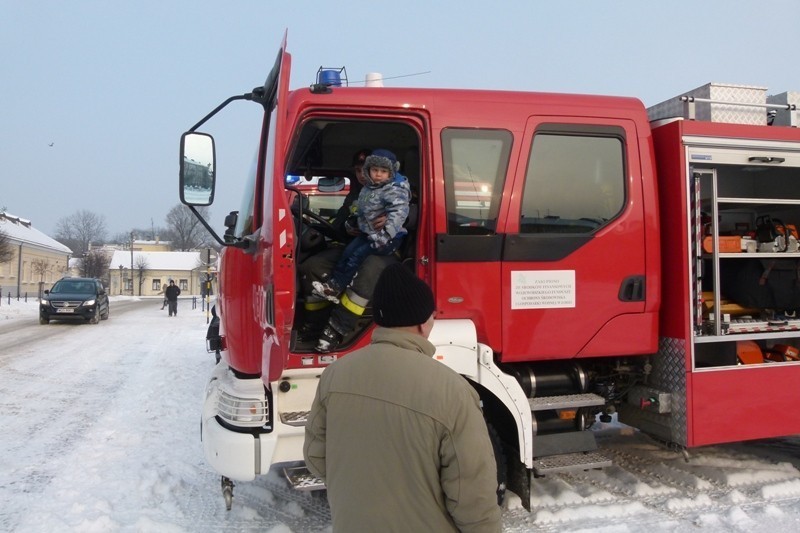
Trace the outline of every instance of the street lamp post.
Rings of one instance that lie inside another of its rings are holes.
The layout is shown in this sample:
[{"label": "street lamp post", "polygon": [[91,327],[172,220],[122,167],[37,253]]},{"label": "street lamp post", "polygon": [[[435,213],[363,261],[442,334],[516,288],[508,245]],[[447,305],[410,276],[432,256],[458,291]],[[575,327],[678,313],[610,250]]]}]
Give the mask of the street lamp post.
[{"label": "street lamp post", "polygon": [[130,243],[131,265],[132,280],[131,295],[134,296],[133,280],[134,264],[134,233],[132,230],[130,236],[131,238]]}]

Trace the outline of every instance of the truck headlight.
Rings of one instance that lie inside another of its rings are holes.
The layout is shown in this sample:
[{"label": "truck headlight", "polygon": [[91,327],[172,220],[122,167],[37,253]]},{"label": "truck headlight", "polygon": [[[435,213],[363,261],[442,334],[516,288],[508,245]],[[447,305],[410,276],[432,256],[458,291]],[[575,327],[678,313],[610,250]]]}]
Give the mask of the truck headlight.
[{"label": "truck headlight", "polygon": [[231,395],[223,391],[220,391],[217,406],[218,415],[224,420],[234,425],[246,427],[262,427],[268,423],[268,408],[267,403],[264,399],[252,398],[242,398]]}]

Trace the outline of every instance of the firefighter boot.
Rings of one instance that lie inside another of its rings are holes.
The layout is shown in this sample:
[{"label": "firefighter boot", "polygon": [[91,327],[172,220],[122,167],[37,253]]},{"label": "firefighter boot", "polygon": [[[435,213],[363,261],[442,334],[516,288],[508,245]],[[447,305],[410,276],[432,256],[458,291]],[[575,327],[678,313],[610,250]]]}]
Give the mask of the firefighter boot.
[{"label": "firefighter boot", "polygon": [[320,300],[307,300],[304,304],[303,323],[297,333],[297,340],[301,342],[316,342],[326,325],[330,316],[332,305],[326,300],[318,301]]},{"label": "firefighter boot", "polygon": [[337,332],[330,324],[324,328],[317,341],[315,351],[319,353],[328,353],[334,351],[338,348],[342,341],[343,335]]}]

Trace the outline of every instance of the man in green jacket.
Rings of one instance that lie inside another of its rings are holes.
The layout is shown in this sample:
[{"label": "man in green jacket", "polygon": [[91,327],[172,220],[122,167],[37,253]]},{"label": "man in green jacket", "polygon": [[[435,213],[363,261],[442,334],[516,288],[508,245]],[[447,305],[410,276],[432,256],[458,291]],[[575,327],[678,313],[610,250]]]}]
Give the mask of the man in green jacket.
[{"label": "man in green jacket", "polygon": [[433,327],[435,304],[431,288],[405,267],[396,263],[386,268],[376,284],[372,302],[374,319],[377,325],[370,345],[335,362],[323,371],[306,427],[304,453],[308,469],[326,482],[334,532],[450,531],[499,532],[501,511],[497,504],[497,468],[477,394],[462,376],[432,358],[436,349],[427,339]]}]

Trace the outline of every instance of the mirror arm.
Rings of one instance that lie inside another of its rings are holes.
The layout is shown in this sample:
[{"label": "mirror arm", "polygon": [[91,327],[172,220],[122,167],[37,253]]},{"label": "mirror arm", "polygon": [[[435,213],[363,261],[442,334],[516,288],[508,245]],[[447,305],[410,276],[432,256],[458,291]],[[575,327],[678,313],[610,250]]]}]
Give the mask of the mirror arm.
[{"label": "mirror arm", "polygon": [[193,212],[196,217],[206,229],[219,244],[223,246],[230,246],[230,243],[225,243],[216,233],[200,214],[193,205],[187,205],[188,208]]},{"label": "mirror arm", "polygon": [[254,101],[262,104],[263,99],[264,87],[256,87],[252,92],[240,95],[230,97],[224,101],[188,130],[188,132],[194,132],[215,115],[233,101],[242,100]]}]

